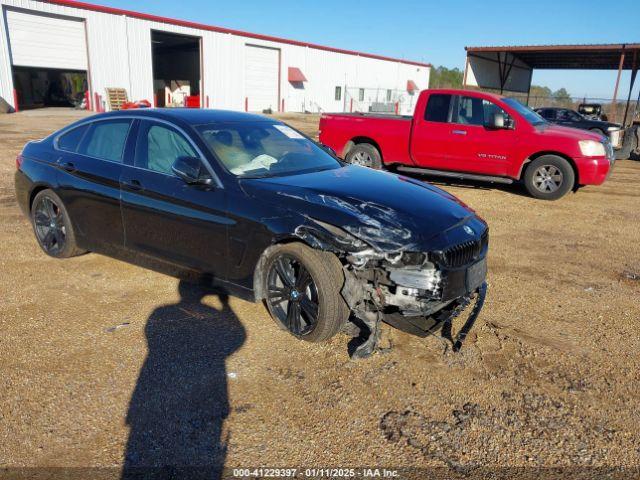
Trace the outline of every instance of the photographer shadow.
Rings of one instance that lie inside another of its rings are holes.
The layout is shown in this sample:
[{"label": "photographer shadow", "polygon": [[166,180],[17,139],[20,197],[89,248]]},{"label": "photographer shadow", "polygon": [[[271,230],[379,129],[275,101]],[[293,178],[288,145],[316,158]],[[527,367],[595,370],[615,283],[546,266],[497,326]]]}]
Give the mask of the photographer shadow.
[{"label": "photographer shadow", "polygon": [[177,286],[181,297],[178,303],[157,307],[148,318],[145,330],[148,346],[148,354],[140,371],[138,381],[131,399],[126,421],[130,428],[121,478],[126,480],[149,478],[200,478],[215,479],[221,477],[226,455],[227,438],[222,437],[222,428],[230,409],[227,388],[226,358],[241,347],[246,337],[245,330],[230,306],[226,295],[218,294],[222,307],[218,309],[202,303],[205,296],[217,294],[209,288],[182,281]]}]

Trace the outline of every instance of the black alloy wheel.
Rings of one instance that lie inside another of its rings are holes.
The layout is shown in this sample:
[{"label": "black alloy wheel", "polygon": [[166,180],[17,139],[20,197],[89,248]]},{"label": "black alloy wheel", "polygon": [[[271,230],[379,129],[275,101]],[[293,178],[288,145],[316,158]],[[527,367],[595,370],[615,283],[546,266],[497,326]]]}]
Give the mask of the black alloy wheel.
[{"label": "black alloy wheel", "polygon": [[47,254],[56,257],[64,250],[66,242],[66,228],[62,211],[60,207],[48,196],[42,196],[33,207],[34,212],[33,215],[35,230],[38,241]]},{"label": "black alloy wheel", "polygon": [[37,239],[40,246],[45,253],[56,258],[67,258],[85,253],[87,252],[77,247],[73,228],[67,211],[62,201],[54,191],[48,189],[39,192],[35,197],[31,205],[31,217],[34,230]]},{"label": "black alloy wheel", "polygon": [[267,300],[278,321],[284,325],[293,335],[301,337],[312,333],[318,323],[319,305],[318,289],[308,269],[293,256],[283,254],[278,256],[272,264],[268,275],[267,286]]}]

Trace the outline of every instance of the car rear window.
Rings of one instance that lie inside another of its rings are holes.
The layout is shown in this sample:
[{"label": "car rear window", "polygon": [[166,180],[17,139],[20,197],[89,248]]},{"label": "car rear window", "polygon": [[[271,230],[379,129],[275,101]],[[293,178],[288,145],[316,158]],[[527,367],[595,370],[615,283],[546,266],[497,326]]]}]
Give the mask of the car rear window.
[{"label": "car rear window", "polygon": [[425,113],[425,120],[435,122],[448,122],[449,118],[449,112],[452,95],[446,94],[431,94],[429,97]]},{"label": "car rear window", "polygon": [[94,122],[83,140],[78,152],[95,158],[117,162],[122,162],[124,148],[130,124],[130,120],[114,120],[110,121],[102,121]]},{"label": "car rear window", "polygon": [[82,125],[67,132],[59,137],[57,141],[57,145],[59,149],[72,152],[76,152],[81,141],[85,133],[89,127],[88,125]]}]

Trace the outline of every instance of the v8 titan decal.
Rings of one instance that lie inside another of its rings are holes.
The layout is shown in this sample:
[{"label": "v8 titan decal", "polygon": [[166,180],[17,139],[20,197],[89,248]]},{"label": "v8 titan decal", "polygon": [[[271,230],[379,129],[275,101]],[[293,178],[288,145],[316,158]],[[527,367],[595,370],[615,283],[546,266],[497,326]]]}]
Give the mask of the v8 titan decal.
[{"label": "v8 titan decal", "polygon": [[494,159],[501,160],[507,160],[507,156],[505,155],[492,154],[484,153],[479,153],[476,155],[480,158]]}]

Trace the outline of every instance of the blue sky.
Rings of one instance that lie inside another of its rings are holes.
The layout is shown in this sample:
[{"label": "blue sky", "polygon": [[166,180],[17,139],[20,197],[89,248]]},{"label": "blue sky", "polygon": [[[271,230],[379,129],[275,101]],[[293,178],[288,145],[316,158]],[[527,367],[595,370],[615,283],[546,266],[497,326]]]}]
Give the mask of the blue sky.
[{"label": "blue sky", "polygon": [[[343,0],[243,0],[239,1],[173,0],[95,0],[95,3],[254,32],[278,36],[343,48],[427,62],[437,65],[463,68],[465,59],[464,46],[582,43],[625,43],[640,42],[640,0],[618,0],[609,3],[593,0],[538,0],[534,2],[468,0],[445,1],[404,0],[393,2],[386,0],[353,1]],[[613,72],[539,71],[534,73],[534,83],[556,89],[564,86],[573,96],[612,97],[615,76]],[[622,91],[625,95],[629,76],[625,76],[626,84]]]}]

